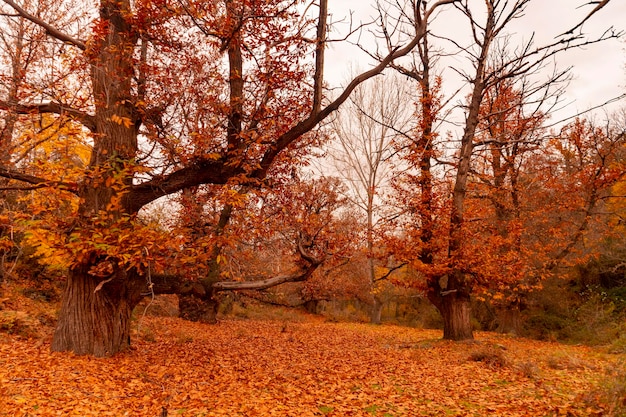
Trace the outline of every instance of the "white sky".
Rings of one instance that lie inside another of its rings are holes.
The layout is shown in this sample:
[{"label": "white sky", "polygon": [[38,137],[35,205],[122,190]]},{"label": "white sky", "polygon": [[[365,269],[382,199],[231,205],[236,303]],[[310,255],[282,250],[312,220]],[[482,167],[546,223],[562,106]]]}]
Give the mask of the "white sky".
[{"label": "white sky", "polygon": [[[606,41],[586,48],[557,55],[557,64],[559,68],[573,67],[572,72],[574,79],[570,84],[565,99],[569,105],[555,116],[556,119],[564,118],[598,105],[626,92],[626,44],[623,39]],[[586,0],[534,0],[526,7],[526,15],[512,26],[510,32],[521,39],[527,39],[535,31],[535,45],[539,45],[572,28],[590,12],[595,5],[585,5]],[[350,65],[365,69],[373,62],[356,47],[338,43],[329,49],[326,67],[326,78],[328,83],[335,86],[342,83],[348,78]],[[611,26],[619,30],[626,30],[626,0],[611,0],[609,4],[602,9],[586,22],[582,29],[585,34],[598,35]],[[338,21],[349,16],[352,10],[354,22],[365,21],[374,15],[373,0],[329,0],[329,9],[333,21]],[[438,26],[436,30],[443,35],[462,41],[467,22],[453,18],[459,14],[448,7],[437,18]],[[348,24],[338,24],[331,36],[338,37],[339,32],[348,30]],[[626,100],[608,106],[608,111],[626,107]],[[452,77],[453,73],[443,68],[444,84],[447,76]],[[481,6],[482,0],[472,0]]]}]

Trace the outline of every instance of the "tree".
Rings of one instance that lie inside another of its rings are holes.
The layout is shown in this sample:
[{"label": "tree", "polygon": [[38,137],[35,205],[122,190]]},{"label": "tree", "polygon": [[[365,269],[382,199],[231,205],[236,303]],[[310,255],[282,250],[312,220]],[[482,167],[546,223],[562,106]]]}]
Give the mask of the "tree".
[{"label": "tree", "polygon": [[[458,147],[453,160],[445,164],[454,169],[447,175],[450,199],[442,198],[446,190],[442,187],[434,193],[431,161],[433,156],[422,143],[415,139],[415,150],[407,153],[407,161],[421,173],[416,177],[407,176],[404,189],[415,188],[423,198],[421,202],[408,196],[402,196],[409,218],[413,218],[414,224],[405,224],[410,230],[399,237],[406,237],[414,251],[404,250],[401,260],[415,264],[425,275],[428,298],[438,308],[444,320],[444,338],[458,340],[473,338],[471,319],[471,296],[476,286],[481,284],[480,256],[472,242],[477,237],[467,202],[472,196],[473,162],[484,146],[479,134],[481,125],[492,126],[493,118],[498,119],[503,112],[496,109],[485,112],[484,102],[489,91],[512,82],[522,92],[522,99],[510,105],[521,110],[535,104],[538,111],[548,111],[553,100],[559,93],[559,85],[567,80],[567,71],[554,71],[547,81],[537,81],[536,75],[554,55],[569,49],[615,37],[620,34],[607,32],[598,39],[586,40],[582,36],[565,34],[555,42],[536,47],[530,41],[513,50],[506,31],[512,21],[522,17],[529,1],[505,2],[486,0],[483,8],[465,1],[455,3],[455,9],[465,17],[470,29],[473,45],[463,45],[458,41],[441,36],[439,37],[458,47],[471,63],[471,70],[455,68],[469,87],[467,102],[462,107],[464,114]],[[425,76],[431,68],[426,40],[433,37],[423,38],[419,63],[421,67],[401,71],[407,74],[414,73],[423,91],[421,107],[425,112],[420,120],[429,121],[435,115],[428,106],[438,97],[431,94]],[[421,123],[416,137],[430,138],[432,123]],[[438,225],[430,225],[429,221],[436,206],[440,211]],[[421,22],[425,19],[418,15],[413,21]],[[433,229],[438,231],[435,243]],[[529,131],[537,126],[527,125]],[[392,38],[385,33],[387,42]]]},{"label": "tree", "polygon": [[350,200],[366,216],[366,251],[369,281],[374,302],[370,319],[372,323],[380,324],[383,304],[378,295],[374,248],[377,239],[379,224],[386,215],[381,197],[390,184],[395,151],[393,147],[394,138],[407,130],[411,115],[411,94],[408,84],[398,77],[392,74],[376,78],[370,82],[359,86],[333,122],[333,130],[338,147],[329,151],[330,156],[337,171],[349,186]]},{"label": "tree", "polygon": [[[409,53],[424,34],[424,28],[417,24],[404,41],[391,45],[381,62],[354,78],[335,100],[323,104],[324,47],[326,39],[327,1],[320,2],[318,17],[302,19],[294,2],[270,2],[251,0],[226,0],[222,2],[140,2],[101,0],[97,5],[97,17],[86,30],[79,24],[64,30],[11,0],[3,0],[13,16],[19,15],[41,27],[60,47],[72,49],[65,62],[73,71],[74,89],[51,87],[50,101],[28,101],[12,107],[6,100],[0,100],[0,109],[14,113],[51,113],[71,118],[89,131],[94,145],[89,163],[81,179],[67,189],[79,198],[80,203],[66,230],[67,242],[56,242],[72,261],[51,349],[100,356],[112,355],[129,346],[131,311],[140,299],[146,283],[145,267],[167,243],[137,220],[138,211],[155,200],[201,184],[237,186],[260,186],[273,171],[284,170],[318,138],[311,131],[339,107],[359,84],[381,72],[390,62]],[[45,180],[2,166],[0,176],[43,186],[62,186],[62,180]],[[429,15],[441,5],[455,2],[440,0],[427,9]],[[61,65],[59,54],[51,57],[51,66]],[[310,66],[301,58],[309,53],[315,57]],[[305,36],[314,31],[313,41]]]},{"label": "tree", "polygon": [[[237,194],[238,202],[226,195],[219,197],[195,190],[194,195],[182,195],[180,225],[171,228],[170,233],[180,237],[177,241],[180,248],[169,261],[164,274],[152,274],[153,294],[179,294],[181,317],[215,324],[218,304],[217,294],[222,291],[263,290],[285,283],[306,281],[323,265],[331,267],[352,248],[358,228],[345,228],[342,212],[346,201],[341,196],[341,184],[334,177],[303,181],[296,175],[289,180],[282,181],[269,189],[255,189],[243,194],[234,190],[226,190],[225,194]],[[197,279],[189,282],[180,278],[197,274]],[[230,201],[229,205],[221,206],[223,199]]]},{"label": "tree", "polygon": [[[36,82],[46,78],[54,82],[64,75],[60,72],[53,75],[43,69],[40,65],[45,56],[59,50],[45,43],[45,33],[43,29],[23,18],[0,16],[0,63],[5,69],[0,75],[0,94],[4,97],[7,106],[14,109],[18,108],[20,100],[29,99],[29,92],[24,87],[27,73],[32,72],[31,80]],[[2,225],[0,229],[1,255],[0,266],[0,279],[11,275],[10,270],[14,269],[21,252],[19,227],[16,222],[17,216],[11,212],[23,206],[18,202],[17,186],[3,177],[0,181],[0,219]],[[15,112],[3,112],[0,116],[0,166],[10,167],[21,163],[24,157],[30,154],[30,149],[20,148],[17,132],[23,128],[24,117]],[[54,9],[48,2],[41,1],[37,5],[39,14],[53,20],[59,18],[63,11]],[[37,138],[39,143],[55,135],[48,134]],[[72,22],[71,13],[68,13],[69,19],[64,19],[61,24]],[[31,130],[31,134],[37,133]]]}]

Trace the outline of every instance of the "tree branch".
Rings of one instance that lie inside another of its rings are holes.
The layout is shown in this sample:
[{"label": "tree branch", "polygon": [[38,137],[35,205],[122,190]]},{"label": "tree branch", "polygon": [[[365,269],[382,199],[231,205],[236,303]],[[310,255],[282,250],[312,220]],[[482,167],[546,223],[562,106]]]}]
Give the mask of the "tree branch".
[{"label": "tree branch", "polygon": [[241,282],[227,281],[218,282],[214,283],[212,287],[217,291],[236,290],[261,290],[273,287],[288,282],[300,282],[308,279],[319,265],[310,265],[307,269],[300,273],[281,275],[275,277],[262,280]]},{"label": "tree branch", "polygon": [[48,34],[53,37],[61,41],[75,46],[82,50],[86,50],[86,46],[84,42],[76,39],[60,31],[48,23],[33,15],[29,13],[18,5],[12,0],[2,0],[7,4],[20,14],[19,15],[28,20],[45,29]]},{"label": "tree branch", "polygon": [[0,100],[0,110],[5,110],[14,112],[20,114],[30,114],[51,113],[61,115],[67,115],[80,123],[91,131],[95,131],[96,127],[95,121],[95,117],[87,113],[59,103],[52,102],[36,104],[20,104],[12,105],[3,100]]},{"label": "tree branch", "polygon": [[6,187],[1,190],[31,190],[43,188],[54,187],[72,192],[72,193],[77,194],[77,184],[59,181],[53,181],[34,176],[17,171],[11,170],[0,166],[0,177],[6,178],[33,184],[33,187]]},{"label": "tree branch", "polygon": [[215,184],[226,184],[230,179],[243,172],[235,167],[226,167],[222,160],[209,160],[207,161],[200,161],[163,176],[156,176],[151,180],[132,186],[129,192],[124,196],[125,206],[130,212],[135,212],[145,205],[161,197],[172,194],[183,189],[206,183]]},{"label": "tree branch", "polygon": [[[260,280],[242,281],[220,281],[212,284],[212,290],[217,291],[254,290],[264,290],[284,283],[293,282],[301,282],[307,280],[313,273],[317,269],[319,265],[309,265],[305,270],[296,273],[280,275],[275,277]],[[153,276],[153,283],[152,291],[156,294],[174,294],[191,293],[198,294],[204,291],[199,283],[185,280],[180,275],[170,274],[159,274]]]},{"label": "tree branch", "polygon": [[560,35],[559,36],[567,35],[572,33],[579,28],[596,13],[601,9],[608,4],[610,0],[603,0],[601,1],[591,1],[586,4],[597,4],[597,6],[579,23],[571,29],[567,31]]},{"label": "tree branch", "polygon": [[396,266],[389,268],[389,270],[385,274],[380,277],[374,279],[373,281],[376,282],[381,281],[386,279],[394,272],[400,269],[408,264],[408,262],[402,262]]},{"label": "tree branch", "polygon": [[[386,56],[382,58],[378,64],[369,70],[358,75],[351,81],[337,98],[318,112],[312,113],[305,119],[286,132],[277,139],[275,145],[262,158],[259,169],[253,173],[256,178],[263,178],[280,152],[286,148],[299,137],[309,132],[317,125],[342,105],[359,85],[371,78],[381,73],[395,60],[407,55],[415,48],[426,33],[426,24],[417,25],[415,36],[407,43],[403,46],[394,47]],[[427,21],[430,16],[441,6],[458,2],[460,0],[439,0],[424,13],[424,21]]]}]

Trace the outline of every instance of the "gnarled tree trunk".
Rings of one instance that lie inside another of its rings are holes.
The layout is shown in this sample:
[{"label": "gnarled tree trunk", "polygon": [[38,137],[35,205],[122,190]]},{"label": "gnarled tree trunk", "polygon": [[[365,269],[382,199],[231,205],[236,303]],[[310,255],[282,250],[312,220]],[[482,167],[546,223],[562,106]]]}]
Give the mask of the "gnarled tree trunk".
[{"label": "gnarled tree trunk", "polygon": [[473,331],[471,321],[471,311],[470,296],[457,293],[446,295],[443,299],[440,310],[444,323],[444,331],[443,338],[449,340],[454,340],[456,341],[473,339]]},{"label": "gnarled tree trunk", "polygon": [[513,302],[496,308],[497,318],[498,323],[497,332],[518,335],[519,335],[522,328],[522,322],[521,307],[519,302]]},{"label": "gnarled tree trunk", "polygon": [[99,357],[110,356],[128,348],[130,344],[130,334],[131,314],[141,297],[140,291],[142,283],[138,277],[128,277],[128,273],[117,272],[115,276],[105,279],[95,277],[88,274],[87,268],[78,268],[70,271],[64,292],[62,305],[52,344],[52,351],[71,351],[79,355],[92,354]]},{"label": "gnarled tree trunk", "polygon": [[[137,151],[137,112],[134,104],[135,98],[133,92],[134,54],[137,38],[126,19],[131,15],[131,0],[101,0],[99,9],[100,19],[108,24],[103,26],[106,30],[94,41],[90,64],[95,114],[93,118],[93,146],[86,180],[79,185],[78,194],[81,200],[75,225],[77,231],[87,232],[78,239],[92,241],[96,237],[88,232],[98,226],[113,225],[125,216],[135,214],[122,201],[125,193],[132,185],[134,174],[132,168]],[[91,354],[95,356],[110,356],[127,348],[130,343],[130,323],[132,311],[141,298],[142,281],[134,268],[127,270],[119,260],[107,254],[105,250],[94,245],[94,249],[81,249],[92,253],[77,253],[84,261],[76,260],[68,278],[52,346],[53,351],[72,351],[77,354]]]},{"label": "gnarled tree trunk", "polygon": [[470,290],[462,272],[456,270],[455,272],[440,278],[431,277],[428,281],[429,290],[427,295],[429,300],[438,310],[442,316],[444,325],[443,334],[444,339],[457,341],[473,339],[473,329],[471,321],[471,303]]},{"label": "gnarled tree trunk", "polygon": [[186,320],[212,324],[217,323],[217,315],[219,304],[218,300],[214,297],[215,291],[211,288],[205,288],[202,282],[195,282],[185,284],[179,294],[179,312],[180,317]]}]

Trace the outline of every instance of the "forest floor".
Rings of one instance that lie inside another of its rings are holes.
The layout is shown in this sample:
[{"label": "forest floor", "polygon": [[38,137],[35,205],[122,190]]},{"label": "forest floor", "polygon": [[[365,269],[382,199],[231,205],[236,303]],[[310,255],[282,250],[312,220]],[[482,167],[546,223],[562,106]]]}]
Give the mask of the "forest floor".
[{"label": "forest floor", "polygon": [[109,358],[97,358],[50,352],[50,335],[38,338],[29,338],[0,333],[0,416],[375,416],[620,416],[626,406],[626,355],[609,354],[601,349],[535,341],[490,333],[476,333],[476,341],[455,343],[441,340],[441,332],[388,325],[379,326],[348,323],[328,323],[314,316],[292,320],[222,320],[218,325],[206,325],[170,318],[145,316],[134,324],[132,350]]}]

